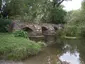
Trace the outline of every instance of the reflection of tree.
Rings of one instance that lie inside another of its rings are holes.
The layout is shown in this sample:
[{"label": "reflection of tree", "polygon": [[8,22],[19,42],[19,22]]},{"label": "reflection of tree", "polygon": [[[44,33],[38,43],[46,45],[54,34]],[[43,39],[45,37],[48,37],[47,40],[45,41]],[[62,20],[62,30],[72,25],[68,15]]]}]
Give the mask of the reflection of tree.
[{"label": "reflection of tree", "polygon": [[[51,53],[52,57],[49,58],[51,59],[51,63],[56,64],[56,62],[59,62],[62,63],[62,61],[61,60],[59,60],[59,57],[65,53],[67,52],[70,52],[71,54],[74,54],[75,56],[76,52],[79,52],[80,55],[80,64],[85,64],[85,52],[84,49],[85,49],[85,40],[62,40],[62,41],[57,42],[57,44],[52,46],[50,49],[50,51],[51,49],[54,50],[53,53]],[[54,51],[57,51],[54,53]],[[57,55],[57,57],[55,57]],[[55,55],[55,54],[57,54]],[[51,52],[52,52],[52,51]],[[53,56],[54,55],[54,56]],[[55,60],[56,59],[56,60]]]},{"label": "reflection of tree", "polygon": [[65,44],[64,44],[63,40],[58,39],[57,42],[56,47],[58,55],[59,56],[63,54],[63,48]]},{"label": "reflection of tree", "polygon": [[75,52],[79,52],[80,56],[80,64],[85,64],[85,50],[84,52],[85,48],[85,40],[64,40],[65,45],[63,49],[64,49],[64,54],[66,52],[70,52],[71,54],[75,54]]},{"label": "reflection of tree", "polygon": [[82,41],[78,44],[77,48],[78,46],[78,51],[80,54],[80,58],[81,64],[85,64],[85,40],[80,40]]},{"label": "reflection of tree", "polygon": [[[80,41],[77,42],[77,40],[64,40],[64,43],[65,45],[63,49],[64,49],[64,54],[66,52],[70,52],[71,54],[75,54],[73,53],[77,52],[77,46],[78,42]],[[77,43],[77,44],[75,43],[76,41]]]},{"label": "reflection of tree", "polygon": [[56,54],[59,55],[63,53],[63,51],[64,43],[62,41],[53,45],[52,46],[51,48],[55,48],[56,50]]},{"label": "reflection of tree", "polygon": [[[59,59],[59,55],[60,55],[64,52],[62,51],[63,49],[64,44],[62,43],[57,43],[55,44],[50,46],[45,49],[45,55],[46,55],[47,55],[47,58],[46,58],[47,62],[47,64],[58,64],[59,63],[60,64],[61,64],[61,61]],[[45,57],[44,55],[45,58],[46,56]],[[57,63],[57,62],[58,62],[58,63]]]}]

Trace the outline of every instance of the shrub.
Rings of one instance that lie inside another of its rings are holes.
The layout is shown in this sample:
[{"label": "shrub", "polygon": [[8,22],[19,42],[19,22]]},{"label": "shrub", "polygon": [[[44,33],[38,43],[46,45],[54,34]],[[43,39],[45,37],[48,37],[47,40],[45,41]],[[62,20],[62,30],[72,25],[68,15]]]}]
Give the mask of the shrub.
[{"label": "shrub", "polygon": [[76,26],[72,26],[68,27],[70,26],[65,26],[64,30],[64,34],[67,36],[69,36],[73,37],[77,36],[77,32],[78,30]]},{"label": "shrub", "polygon": [[25,31],[22,30],[18,30],[13,33],[15,37],[22,37],[27,38],[28,37],[28,33]]},{"label": "shrub", "polygon": [[30,56],[30,55],[34,55],[38,53],[41,49],[41,45],[40,44],[25,38],[19,37],[14,37],[13,35],[9,34],[0,34],[0,58],[4,59],[15,60],[19,60],[24,59]]},{"label": "shrub", "polygon": [[12,22],[10,22],[12,21],[8,19],[4,19],[0,18],[0,32],[8,32],[9,26]]},{"label": "shrub", "polygon": [[84,37],[85,39],[85,28],[83,28],[81,29],[80,30],[79,36],[81,37]]},{"label": "shrub", "polygon": [[60,29],[56,31],[56,37],[61,38],[64,36],[65,36],[63,31],[65,30],[62,29]]}]

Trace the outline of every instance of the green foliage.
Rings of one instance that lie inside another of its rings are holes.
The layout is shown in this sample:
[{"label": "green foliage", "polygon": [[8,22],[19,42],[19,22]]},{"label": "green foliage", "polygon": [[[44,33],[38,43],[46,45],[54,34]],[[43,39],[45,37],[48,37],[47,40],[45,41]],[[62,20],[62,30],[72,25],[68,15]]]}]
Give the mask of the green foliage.
[{"label": "green foliage", "polygon": [[22,37],[27,38],[28,37],[28,33],[25,31],[22,30],[18,30],[13,33],[15,37]]},{"label": "green foliage", "polygon": [[61,6],[58,6],[64,1],[62,0],[57,0],[59,1],[55,0],[52,1],[48,0],[6,0],[5,3],[6,1],[6,6],[3,6],[3,9],[2,16],[5,17],[16,19],[19,19],[24,21],[38,23],[43,22],[58,23],[64,23],[65,21],[64,22],[64,17],[66,13]]},{"label": "green foliage", "polygon": [[51,15],[49,16],[51,16],[50,21],[51,19],[51,23],[59,24],[60,23],[64,24],[65,22],[64,18],[66,14],[66,11],[61,8],[62,7],[59,7],[55,8],[55,9],[51,11]]},{"label": "green foliage", "polygon": [[1,11],[2,0],[0,0],[0,9]]},{"label": "green foliage", "polygon": [[64,24],[65,23],[64,18],[66,15],[66,11],[62,9],[64,8],[62,6],[56,7],[58,6],[53,7],[53,2],[49,2],[51,3],[47,2],[45,5],[44,3],[44,7],[43,10],[45,7],[44,13],[42,17],[41,21],[49,23],[53,23],[57,24],[62,23]]},{"label": "green foliage", "polygon": [[15,60],[19,60],[24,59],[30,56],[30,55],[34,55],[38,53],[41,49],[41,45],[40,44],[35,42],[28,39],[27,39],[20,37],[15,37],[11,34],[6,34],[2,33],[4,34],[0,34],[0,58],[4,59]]},{"label": "green foliage", "polygon": [[81,10],[75,10],[68,12],[66,17],[65,18],[65,19],[67,23],[65,29],[66,36],[67,35],[71,36],[75,36],[84,37],[85,35],[85,1],[83,1],[82,4]]},{"label": "green foliage", "polygon": [[74,27],[72,26],[68,27],[70,26],[65,26],[64,31],[65,36],[70,36],[74,37],[77,36],[78,32],[77,34],[77,27],[75,25]]},{"label": "green foliage", "polygon": [[10,30],[8,30],[11,23],[12,23],[11,20],[8,19],[4,19],[0,18],[0,32],[8,32]]},{"label": "green foliage", "polygon": [[8,17],[12,16],[16,17],[14,16],[18,16],[24,14],[24,11],[26,7],[25,4],[24,0],[9,0],[5,1],[7,3],[4,5],[7,5],[3,7],[3,11],[2,15],[4,16],[7,15]]},{"label": "green foliage", "polygon": [[83,0],[82,5],[81,9],[82,7],[82,10],[85,10],[85,0]]},{"label": "green foliage", "polygon": [[60,29],[56,31],[56,37],[61,38],[63,38],[65,36],[64,31],[63,29]]},{"label": "green foliage", "polygon": [[80,37],[84,37],[85,39],[85,28],[83,28],[79,34]]}]

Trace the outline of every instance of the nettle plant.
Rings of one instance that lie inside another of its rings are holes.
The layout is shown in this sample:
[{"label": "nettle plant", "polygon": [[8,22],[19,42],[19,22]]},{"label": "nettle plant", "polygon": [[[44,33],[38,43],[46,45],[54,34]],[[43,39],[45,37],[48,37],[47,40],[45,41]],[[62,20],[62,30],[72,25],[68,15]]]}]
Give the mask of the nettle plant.
[{"label": "nettle plant", "polygon": [[21,37],[28,38],[28,33],[26,31],[20,30],[18,30],[13,33],[15,37]]}]

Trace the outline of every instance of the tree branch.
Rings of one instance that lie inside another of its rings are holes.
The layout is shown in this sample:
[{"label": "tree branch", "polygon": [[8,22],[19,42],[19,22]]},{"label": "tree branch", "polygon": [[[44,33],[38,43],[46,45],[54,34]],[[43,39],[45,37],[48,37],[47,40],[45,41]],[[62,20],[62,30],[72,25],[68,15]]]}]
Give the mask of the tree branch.
[{"label": "tree branch", "polygon": [[61,1],[57,4],[57,8],[61,3],[65,0],[63,0]]}]

